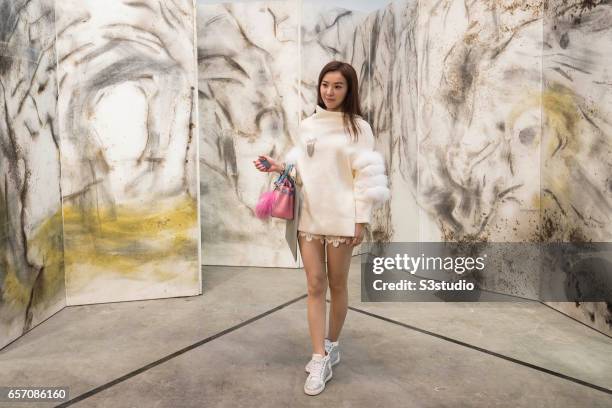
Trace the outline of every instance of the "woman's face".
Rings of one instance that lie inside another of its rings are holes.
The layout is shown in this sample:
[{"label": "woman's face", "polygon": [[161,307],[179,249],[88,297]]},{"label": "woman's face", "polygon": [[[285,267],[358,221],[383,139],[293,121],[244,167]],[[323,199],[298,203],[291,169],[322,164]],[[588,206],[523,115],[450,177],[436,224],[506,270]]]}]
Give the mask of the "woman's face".
[{"label": "woman's face", "polygon": [[322,80],[320,88],[320,93],[327,110],[332,111],[340,111],[348,90],[347,82],[343,75],[338,71],[330,71],[325,74]]}]

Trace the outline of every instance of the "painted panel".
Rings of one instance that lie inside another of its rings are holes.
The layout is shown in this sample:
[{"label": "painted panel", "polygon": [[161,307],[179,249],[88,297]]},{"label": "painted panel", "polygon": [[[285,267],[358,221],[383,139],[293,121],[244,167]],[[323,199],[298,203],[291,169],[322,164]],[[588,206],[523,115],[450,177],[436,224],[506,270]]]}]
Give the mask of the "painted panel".
[{"label": "painted panel", "polygon": [[79,304],[200,294],[199,231],[198,216],[196,110],[195,89],[194,4],[188,0],[154,3],[110,1],[72,1],[57,2],[59,111],[62,159],[62,184],[65,242],[66,280],[68,304]]},{"label": "painted panel", "polygon": [[57,94],[54,16],[54,5],[52,0],[25,1],[1,0],[0,5],[0,159],[0,347],[7,344],[65,306],[65,298],[60,187],[60,173],[56,103]]},{"label": "painted panel", "polygon": [[278,219],[259,220],[253,213],[260,193],[270,189],[274,176],[256,171],[253,162],[261,153],[280,159],[292,147],[297,127],[300,102],[298,98],[298,70],[299,66],[297,1],[266,1],[262,2],[239,2],[210,5],[198,3],[198,48],[200,132],[201,212],[203,263],[215,265],[237,265],[291,267],[297,266],[284,239],[285,221]]},{"label": "painted panel", "polygon": [[523,2],[520,7],[506,2],[497,2],[493,8],[482,2],[465,3],[461,1],[433,2],[423,0],[420,4],[418,29],[419,41],[419,194],[421,206],[430,217],[422,217],[421,241],[478,240],[505,242],[530,240],[537,234],[539,181],[539,147],[541,119],[538,96],[541,89],[541,43],[542,31],[541,6],[535,2]]},{"label": "painted panel", "polygon": [[[612,92],[612,74],[609,68],[612,64],[610,50],[612,46],[612,5],[601,2],[567,1],[555,0],[549,2],[544,24],[542,109],[543,115],[541,222],[543,240],[547,242],[612,242],[612,125]],[[582,253],[575,256],[563,277],[566,290],[588,292],[612,285],[612,259],[608,253]],[[560,302],[549,304],[561,311],[612,336],[612,298],[608,303]]]},{"label": "painted panel", "polygon": [[372,226],[373,240],[385,242],[392,241],[403,242],[418,241],[419,236],[418,209],[416,198],[418,149],[417,138],[418,101],[417,94],[417,69],[418,65],[416,45],[417,1],[411,0],[393,2],[371,14],[359,28],[369,33],[368,74],[365,79],[368,92],[367,115],[377,139],[376,149],[385,156],[391,191],[391,200],[375,212]]}]

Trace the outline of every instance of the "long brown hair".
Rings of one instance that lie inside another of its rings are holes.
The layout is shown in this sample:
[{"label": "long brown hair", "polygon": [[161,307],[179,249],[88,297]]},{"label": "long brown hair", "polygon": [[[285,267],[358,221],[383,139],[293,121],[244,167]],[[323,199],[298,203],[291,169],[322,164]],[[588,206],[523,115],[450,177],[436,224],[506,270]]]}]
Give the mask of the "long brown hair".
[{"label": "long brown hair", "polygon": [[347,92],[341,106],[343,117],[344,127],[351,136],[353,141],[357,142],[359,131],[356,122],[356,115],[361,117],[362,115],[359,99],[359,91],[357,74],[355,70],[350,64],[339,61],[331,61],[323,67],[319,75],[317,90],[317,105],[326,110],[320,91],[323,78],[329,71],[336,71],[340,72],[347,82]]}]

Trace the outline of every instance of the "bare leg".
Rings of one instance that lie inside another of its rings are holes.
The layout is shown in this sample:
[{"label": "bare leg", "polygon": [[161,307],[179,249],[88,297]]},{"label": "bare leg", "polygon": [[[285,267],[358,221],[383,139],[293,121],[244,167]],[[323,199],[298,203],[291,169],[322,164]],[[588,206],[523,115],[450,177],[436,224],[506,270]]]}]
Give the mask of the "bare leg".
[{"label": "bare leg", "polygon": [[338,248],[329,243],[327,245],[327,263],[328,275],[331,298],[328,338],[333,342],[337,341],[343,326],[347,312],[348,306],[348,298],[347,281],[352,253],[354,247],[341,242]]},{"label": "bare leg", "polygon": [[299,236],[298,240],[307,280],[308,297],[307,298],[307,313],[311,340],[314,354],[318,354],[325,356],[324,340],[325,334],[326,306],[325,298],[326,294],[327,284],[325,262],[325,248],[323,243],[318,239],[313,239],[309,241],[304,237]]}]

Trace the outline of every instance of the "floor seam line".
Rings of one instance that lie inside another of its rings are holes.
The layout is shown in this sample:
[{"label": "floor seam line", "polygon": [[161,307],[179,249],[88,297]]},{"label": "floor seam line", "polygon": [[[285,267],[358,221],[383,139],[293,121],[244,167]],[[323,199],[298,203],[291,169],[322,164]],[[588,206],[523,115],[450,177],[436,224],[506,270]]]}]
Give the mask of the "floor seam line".
[{"label": "floor seam line", "polygon": [[565,317],[570,319],[579,324],[593,331],[598,334],[602,335],[608,338],[608,339],[612,339],[612,336],[609,335],[577,319],[547,304],[547,303],[543,301],[539,301],[537,302],[557,313]]},{"label": "floor seam line", "polygon": [[560,378],[612,395],[612,389],[590,383],[586,381],[533,364],[520,360],[489,350],[455,339],[401,322],[373,313],[350,306],[349,305],[348,309],[362,314],[400,326],[449,342],[502,359],[523,366]]},{"label": "floor seam line", "polygon": [[308,294],[303,294],[293,299],[237,324],[196,342],[139,368],[113,380],[99,386],[61,404],[56,406],[56,408],[61,408],[69,406],[84,400],[92,396],[138,375],[185,353],[250,324],[286,307],[301,300],[306,298]]}]

